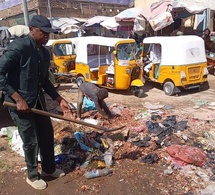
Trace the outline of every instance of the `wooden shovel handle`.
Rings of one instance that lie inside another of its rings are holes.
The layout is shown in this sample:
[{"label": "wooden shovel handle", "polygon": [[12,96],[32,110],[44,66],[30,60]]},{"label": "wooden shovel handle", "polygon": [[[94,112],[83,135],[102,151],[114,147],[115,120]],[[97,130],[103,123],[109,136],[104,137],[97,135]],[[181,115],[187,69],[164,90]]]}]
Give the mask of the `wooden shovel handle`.
[{"label": "wooden shovel handle", "polygon": [[[126,126],[124,126],[112,129],[108,129],[105,127],[100,126],[96,125],[81,121],[69,118],[67,118],[63,116],[52,113],[45,111],[33,108],[31,108],[30,111],[36,114],[42,115],[55,118],[71,122],[79,124],[90,127],[100,130],[107,131],[113,131],[121,129]],[[3,105],[8,107],[17,108],[16,104],[9,102],[4,101],[3,104]]]}]

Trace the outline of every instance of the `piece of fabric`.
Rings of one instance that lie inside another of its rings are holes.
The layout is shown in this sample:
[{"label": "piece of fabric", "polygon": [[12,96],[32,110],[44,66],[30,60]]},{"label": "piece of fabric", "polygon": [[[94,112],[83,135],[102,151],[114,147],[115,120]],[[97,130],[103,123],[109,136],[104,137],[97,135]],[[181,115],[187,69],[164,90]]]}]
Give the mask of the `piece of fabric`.
[{"label": "piece of fabric", "polygon": [[141,162],[147,163],[150,164],[156,163],[159,159],[158,155],[155,153],[150,153],[144,157],[141,158]]},{"label": "piece of fabric", "polygon": [[[186,128],[187,124],[187,121],[183,121],[177,122],[176,120],[176,116],[174,115],[170,116],[166,116],[168,117],[162,121],[158,122],[155,120],[161,120],[161,116],[157,115],[152,115],[151,122],[150,120],[146,122],[147,129],[149,133],[156,134],[156,135],[159,139],[156,142],[156,144],[160,147],[163,140],[168,136],[172,135],[172,133],[178,131],[182,131]],[[156,122],[153,122],[154,121]]]}]

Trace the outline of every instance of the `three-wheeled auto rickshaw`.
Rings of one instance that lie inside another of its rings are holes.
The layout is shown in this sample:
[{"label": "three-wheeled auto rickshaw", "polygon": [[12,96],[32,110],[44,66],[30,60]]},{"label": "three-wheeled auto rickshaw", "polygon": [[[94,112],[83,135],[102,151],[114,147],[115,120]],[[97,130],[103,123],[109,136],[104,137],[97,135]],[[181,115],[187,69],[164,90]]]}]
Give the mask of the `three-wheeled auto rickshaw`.
[{"label": "three-wheeled auto rickshaw", "polygon": [[60,39],[56,40],[49,40],[47,44],[46,43],[46,48],[49,49],[51,58],[51,64],[55,66],[57,70],[57,72],[62,73],[67,73],[71,70],[74,69],[76,56],[75,52],[75,48],[71,40],[63,39]]},{"label": "three-wheeled auto rickshaw", "polygon": [[144,85],[142,73],[142,64],[137,62],[136,57],[136,49],[137,51],[136,43],[134,39],[128,39],[107,37],[95,36],[90,36],[88,37],[81,37],[78,41],[74,42],[76,49],[76,63],[74,71],[73,71],[76,75],[76,82],[79,87],[82,82],[91,82],[97,84],[98,86],[116,90],[132,90],[135,96],[141,97],[143,93],[143,87]]},{"label": "three-wheeled auto rickshaw", "polygon": [[[148,75],[143,71],[144,76],[151,81],[156,82],[161,84],[166,95],[172,95],[181,92],[181,88],[187,89],[198,88],[200,89],[203,86],[208,86],[207,75],[208,75],[206,55],[205,54],[204,42],[202,38],[194,35],[187,35],[183,36],[165,36],[148,37],[143,40],[143,59],[147,56],[152,48],[160,48],[153,52],[156,57],[157,54],[159,60],[153,62],[153,60],[149,61],[152,65]],[[143,60],[143,67],[147,63]]]}]

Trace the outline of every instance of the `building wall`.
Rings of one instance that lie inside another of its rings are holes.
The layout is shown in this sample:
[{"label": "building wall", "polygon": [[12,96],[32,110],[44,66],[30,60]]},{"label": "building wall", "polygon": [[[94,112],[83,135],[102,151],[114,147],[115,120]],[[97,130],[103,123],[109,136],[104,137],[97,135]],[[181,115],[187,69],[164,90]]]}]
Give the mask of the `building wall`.
[{"label": "building wall", "polygon": [[[96,3],[85,1],[79,1],[81,0],[76,1],[60,0],[62,1],[56,0],[50,0],[51,14],[52,17],[67,17],[86,18],[90,18],[97,15],[109,16],[113,16],[118,14],[120,12],[129,7],[129,5],[110,4]],[[23,13],[22,5],[18,5],[13,7],[0,11],[0,18],[2,18],[2,20],[0,20],[0,26],[2,25],[11,26],[16,24],[20,24],[21,20],[24,25],[24,19],[20,19],[17,23],[16,17],[20,17],[24,18]],[[28,6],[28,10],[33,14],[39,14],[44,15],[48,17],[50,17],[49,9],[48,8],[47,1],[41,0],[31,0],[27,2]]]},{"label": "building wall", "polygon": [[[98,15],[109,16],[113,16],[125,9],[128,8],[128,5],[120,5],[95,3],[91,2],[83,1],[71,1],[73,2],[64,1],[52,0],[54,1],[50,1],[51,11],[52,9],[52,15],[55,17],[76,17],[89,18]],[[47,3],[43,0],[39,0],[39,6],[41,15],[42,14],[47,14]]]},{"label": "building wall", "polygon": [[[0,26],[3,25],[10,26],[14,26],[12,25],[23,23],[24,25],[23,11],[22,4],[9,8],[4,10],[1,10],[0,13],[0,18],[1,18],[0,22]],[[28,9],[31,15],[34,11],[35,15],[37,13],[38,5],[38,0],[32,0],[28,2]]]}]

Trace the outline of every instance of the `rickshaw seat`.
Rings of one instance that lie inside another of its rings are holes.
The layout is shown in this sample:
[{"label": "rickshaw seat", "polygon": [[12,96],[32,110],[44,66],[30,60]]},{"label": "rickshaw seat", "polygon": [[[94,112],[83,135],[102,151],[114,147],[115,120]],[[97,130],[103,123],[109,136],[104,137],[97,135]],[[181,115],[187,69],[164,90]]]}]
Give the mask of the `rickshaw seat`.
[{"label": "rickshaw seat", "polygon": [[90,68],[90,72],[97,72],[98,70],[98,68]]},{"label": "rickshaw seat", "polygon": [[90,70],[90,72],[97,72],[99,70],[99,66],[98,66],[100,63],[100,66],[105,66],[110,65],[111,61],[110,62],[111,56],[109,55],[103,55],[97,56],[99,55],[88,56],[88,63]]}]

